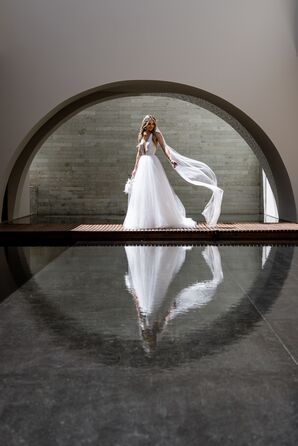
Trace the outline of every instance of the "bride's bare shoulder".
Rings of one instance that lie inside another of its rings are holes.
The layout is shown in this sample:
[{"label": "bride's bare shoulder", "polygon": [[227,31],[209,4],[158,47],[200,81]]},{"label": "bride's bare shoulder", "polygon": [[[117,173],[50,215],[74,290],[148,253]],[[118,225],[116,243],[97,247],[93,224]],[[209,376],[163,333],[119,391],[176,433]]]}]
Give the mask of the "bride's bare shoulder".
[{"label": "bride's bare shoulder", "polygon": [[157,139],[159,142],[162,141],[162,135],[159,129],[158,128],[155,132],[155,135]]}]

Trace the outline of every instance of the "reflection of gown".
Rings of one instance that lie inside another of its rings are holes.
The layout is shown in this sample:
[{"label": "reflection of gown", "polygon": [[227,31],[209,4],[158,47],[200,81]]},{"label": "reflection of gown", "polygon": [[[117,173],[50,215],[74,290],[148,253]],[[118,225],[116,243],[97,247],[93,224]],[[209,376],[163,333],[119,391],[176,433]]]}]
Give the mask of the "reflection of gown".
[{"label": "reflection of gown", "polygon": [[123,225],[124,229],[153,228],[171,227],[176,228],[190,228],[196,226],[196,222],[190,218],[186,218],[184,206],[178,197],[174,192],[168,180],[164,170],[159,160],[155,154],[157,148],[152,139],[152,134],[150,134],[148,141],[142,140],[141,143],[144,143],[144,153],[140,157],[136,173],[134,179],[131,193],[129,197],[127,213]]},{"label": "reflection of gown", "polygon": [[148,351],[152,351],[156,346],[157,338],[169,321],[194,309],[206,305],[212,298],[218,286],[222,281],[223,277],[220,254],[218,248],[214,246],[207,246],[202,254],[212,273],[212,280],[199,281],[185,288],[169,301],[166,297],[167,291],[172,281],[182,266],[185,260],[186,250],[192,248],[183,246],[170,247],[158,246],[125,246],[128,263],[128,273],[125,277],[126,287],[134,297],[138,311],[140,328],[144,344],[144,348]]},{"label": "reflection of gown", "polygon": [[[123,225],[124,229],[153,228],[169,227],[180,228],[192,228],[196,226],[196,222],[192,218],[187,218],[184,206],[173,190],[169,182],[162,166],[155,154],[157,148],[153,141],[152,132],[146,142],[143,137],[139,145],[142,150],[132,187],[128,200],[128,207],[125,219]],[[203,163],[184,156],[180,154],[167,144],[159,129],[156,129],[160,134],[173,160],[177,162],[175,170],[181,177],[192,184],[209,188],[213,193],[203,212],[207,223],[211,226],[216,224],[220,213],[223,191],[217,185],[217,180],[215,174],[207,165]]]}]

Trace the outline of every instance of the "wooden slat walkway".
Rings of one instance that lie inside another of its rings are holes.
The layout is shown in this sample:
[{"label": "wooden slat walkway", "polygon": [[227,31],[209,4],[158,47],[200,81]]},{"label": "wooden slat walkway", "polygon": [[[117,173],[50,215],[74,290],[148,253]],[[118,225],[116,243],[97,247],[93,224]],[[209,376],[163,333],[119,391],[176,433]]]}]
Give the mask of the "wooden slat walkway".
[{"label": "wooden slat walkway", "polygon": [[0,224],[0,243],[5,244],[11,243],[15,244],[20,243],[33,243],[44,244],[57,242],[62,243],[72,243],[78,241],[126,242],[139,241],[139,242],[146,241],[152,242],[165,241],[185,241],[189,242],[212,241],[224,241],[253,242],[257,243],[264,242],[285,242],[298,243],[298,224],[294,223],[250,223],[220,223],[214,227],[209,227],[204,223],[198,223],[196,227],[192,229],[163,228],[159,229],[125,230],[121,224],[22,224]]}]

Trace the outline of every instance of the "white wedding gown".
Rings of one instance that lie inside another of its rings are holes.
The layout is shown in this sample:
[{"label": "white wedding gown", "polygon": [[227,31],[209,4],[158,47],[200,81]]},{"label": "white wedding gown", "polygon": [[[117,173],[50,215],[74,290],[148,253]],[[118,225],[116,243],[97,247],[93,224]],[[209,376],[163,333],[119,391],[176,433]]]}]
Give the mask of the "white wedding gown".
[{"label": "white wedding gown", "polygon": [[173,190],[169,182],[165,172],[157,156],[155,155],[157,147],[152,140],[152,135],[151,133],[147,142],[143,138],[140,144],[144,144],[144,153],[140,157],[136,173],[134,178],[131,192],[128,197],[128,207],[126,216],[123,225],[124,229],[136,229],[165,228],[169,227],[176,228],[192,228],[196,226],[196,222],[190,218],[186,218],[185,208],[180,200]]},{"label": "white wedding gown", "polygon": [[128,263],[128,272],[125,276],[125,286],[134,298],[137,309],[139,326],[145,350],[149,351],[155,348],[159,337],[168,322],[191,311],[205,306],[212,300],[218,287],[224,278],[219,250],[217,246],[205,246],[202,255],[212,274],[212,278],[208,280],[199,280],[183,289],[175,296],[168,296],[168,291],[171,283],[181,269],[186,257],[187,251],[191,250],[192,246],[124,246]]},{"label": "white wedding gown", "polygon": [[[128,195],[128,206],[126,216],[123,223],[124,229],[174,228],[194,228],[197,223],[192,219],[186,217],[185,209],[181,201],[172,189],[164,170],[159,160],[155,154],[157,147],[153,140],[151,133],[147,141],[143,137],[139,145],[142,151],[135,176],[132,185],[131,190]],[[160,133],[166,146],[171,154],[171,158],[177,162],[176,170],[179,175],[189,182],[193,184],[206,187],[212,190],[213,194],[203,213],[208,224],[212,226],[216,224],[220,213],[222,196],[223,190],[217,187],[217,182],[214,172],[205,164],[196,160],[191,159],[181,155],[166,143],[164,138],[158,127],[155,131]]]}]

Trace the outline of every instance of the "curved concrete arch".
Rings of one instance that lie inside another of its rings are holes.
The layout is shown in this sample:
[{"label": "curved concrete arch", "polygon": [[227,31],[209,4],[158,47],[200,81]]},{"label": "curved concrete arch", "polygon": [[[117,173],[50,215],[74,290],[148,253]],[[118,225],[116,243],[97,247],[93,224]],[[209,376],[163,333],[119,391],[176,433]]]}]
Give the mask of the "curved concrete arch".
[{"label": "curved concrete arch", "polygon": [[276,147],[262,129],[253,120],[237,107],[223,99],[209,92],[187,85],[173,82],[153,80],[127,80],[103,85],[81,93],[60,104],[39,122],[25,139],[19,149],[20,154],[11,172],[7,187],[7,201],[4,205],[7,209],[7,219],[12,219],[18,206],[25,179],[32,161],[38,150],[51,133],[65,121],[82,110],[96,103],[119,97],[140,96],[146,94],[162,95],[174,97],[196,104],[216,114],[233,127],[245,140],[254,152],[266,174],[276,198],[279,215],[282,220],[284,215],[296,222],[296,209],[293,191],[287,171]]}]

